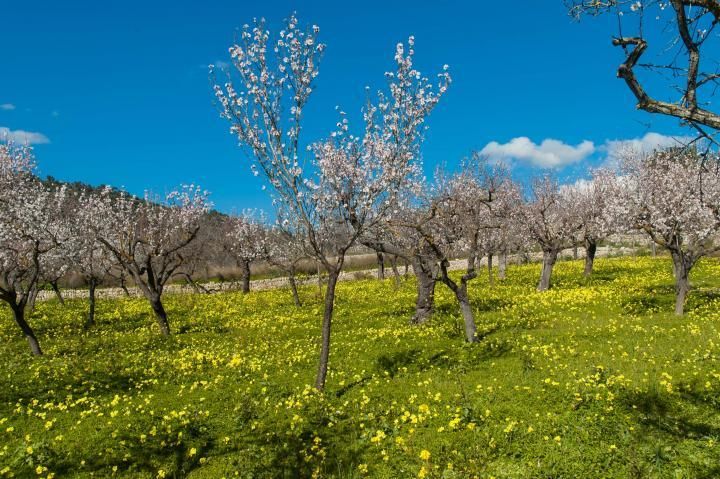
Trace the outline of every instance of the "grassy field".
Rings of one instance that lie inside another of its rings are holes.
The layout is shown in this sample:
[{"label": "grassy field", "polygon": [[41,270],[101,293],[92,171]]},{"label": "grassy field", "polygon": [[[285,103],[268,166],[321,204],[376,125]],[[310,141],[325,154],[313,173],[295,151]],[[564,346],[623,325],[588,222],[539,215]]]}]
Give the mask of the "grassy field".
[{"label": "grassy field", "polygon": [[161,339],[144,300],[126,299],[99,303],[98,326],[88,333],[82,330],[85,303],[72,301],[63,307],[54,302],[40,303],[32,319],[47,356],[33,360],[6,310],[0,312],[0,477],[187,477],[191,478],[310,477],[462,478],[471,477],[521,478],[632,477],[705,478],[720,477],[720,313],[719,309],[720,263],[710,259],[697,266],[687,317],[672,317],[673,291],[668,259],[598,259],[595,278],[585,282],[580,261],[559,263],[554,289],[543,294],[533,291],[540,265],[510,267],[507,281],[492,288],[480,277],[471,288],[482,342],[465,345],[457,307],[444,287],[438,285],[438,314],[429,326],[415,327],[406,324],[413,311],[414,285],[410,279],[396,292],[391,279],[340,283],[328,388],[322,395],[310,388],[315,372],[321,308],[312,288],[303,291],[307,307],[294,309],[288,291],[168,297],[167,307],[176,335]]}]

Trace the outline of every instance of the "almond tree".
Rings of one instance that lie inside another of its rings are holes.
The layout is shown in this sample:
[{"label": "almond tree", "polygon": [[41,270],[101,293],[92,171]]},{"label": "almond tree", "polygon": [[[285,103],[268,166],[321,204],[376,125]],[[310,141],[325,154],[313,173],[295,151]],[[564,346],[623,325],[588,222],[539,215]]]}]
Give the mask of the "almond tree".
[{"label": "almond tree", "polygon": [[261,213],[259,217],[252,211],[243,211],[241,215],[228,218],[226,222],[226,237],[227,252],[235,261],[241,272],[242,292],[246,293],[250,292],[250,286],[251,272],[250,267],[251,263],[262,258],[264,251],[264,245],[266,237],[266,227],[264,224],[264,217]]},{"label": "almond tree", "polygon": [[607,212],[607,203],[612,193],[613,179],[603,171],[596,171],[590,181],[580,181],[573,185],[566,187],[566,194],[570,196],[580,223],[577,243],[584,245],[585,255],[584,276],[588,277],[592,274],[598,243],[613,233],[613,223]]},{"label": "almond tree", "polygon": [[552,271],[559,255],[562,250],[572,247],[581,228],[580,219],[576,213],[576,204],[573,197],[569,194],[567,189],[561,189],[556,180],[547,175],[532,181],[532,199],[520,207],[516,217],[519,226],[523,227],[527,235],[542,249],[543,257],[541,276],[537,288],[538,292],[550,289]]},{"label": "almond tree", "polygon": [[[695,128],[703,137],[712,138],[720,127],[720,115],[711,109],[711,100],[715,93],[720,79],[717,52],[717,36],[714,31],[720,21],[720,2],[712,0],[564,0],[570,14],[576,18],[586,15],[613,14],[618,18],[619,31],[612,41],[613,45],[622,49],[625,58],[617,70],[617,76],[623,80],[635,98],[637,108],[650,113],[674,117]],[[706,127],[713,130],[706,133]],[[648,58],[647,51],[653,52]]]},{"label": "almond tree", "polygon": [[117,193],[108,188],[95,195],[87,196],[81,211],[98,241],[102,244],[129,275],[151,305],[161,332],[165,336],[170,335],[170,326],[161,299],[165,284],[185,262],[184,254],[197,235],[202,219],[209,209],[208,193],[191,184],[171,192],[162,199],[148,192],[142,200],[123,192]]},{"label": "almond tree", "polygon": [[350,134],[348,123],[342,114],[336,131],[329,140],[312,144],[310,156],[304,153],[300,143],[303,113],[312,91],[324,45],[318,41],[319,27],[301,28],[293,14],[272,43],[263,19],[243,29],[239,43],[229,49],[239,81],[228,80],[223,86],[215,84],[215,92],[222,116],[231,122],[231,131],[247,149],[255,170],[263,175],[272,188],[277,207],[283,210],[282,218],[290,218],[308,247],[308,251],[324,268],[329,276],[325,294],[320,357],[315,387],[320,390],[324,388],[328,366],[336,284],[347,253],[360,235],[383,219],[393,208],[418,172],[415,163],[425,119],[447,88],[449,75],[442,73],[436,86],[417,71],[412,64],[414,38],[409,40],[407,53],[403,44],[397,44],[395,59],[397,70],[387,74],[389,93],[379,93],[375,104],[369,100],[364,112],[365,133],[358,137]]},{"label": "almond tree", "polygon": [[59,215],[66,197],[64,188],[51,190],[45,187],[34,174],[34,158],[30,148],[16,145],[11,142],[0,143],[0,299],[8,305],[13,313],[13,318],[28,342],[33,355],[42,355],[42,350],[33,330],[25,317],[25,311],[32,292],[36,290],[47,261],[62,239],[66,237],[66,226]]},{"label": "almond tree", "polygon": [[710,156],[700,155],[693,149],[670,148],[645,155],[626,150],[621,159],[621,171],[623,176],[619,179],[609,207],[613,215],[626,226],[646,233],[653,242],[669,251],[672,258],[676,293],[675,313],[682,316],[687,295],[690,289],[689,274],[699,259],[720,250],[720,244],[716,242],[720,227],[720,158],[715,155]]},{"label": "almond tree", "polygon": [[297,272],[300,262],[308,257],[307,248],[303,241],[302,237],[297,236],[294,229],[283,227],[281,221],[275,226],[265,230],[262,247],[263,251],[262,256],[265,261],[283,271],[287,277],[295,306],[299,307],[302,305],[297,286]]}]

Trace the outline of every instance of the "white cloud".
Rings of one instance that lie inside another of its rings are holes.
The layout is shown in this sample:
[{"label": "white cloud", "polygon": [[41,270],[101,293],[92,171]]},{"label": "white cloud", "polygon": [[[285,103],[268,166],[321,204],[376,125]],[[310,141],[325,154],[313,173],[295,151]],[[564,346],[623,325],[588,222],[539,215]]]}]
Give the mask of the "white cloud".
[{"label": "white cloud", "polygon": [[0,140],[9,140],[21,144],[26,144],[30,145],[37,144],[46,144],[51,142],[44,134],[37,132],[32,132],[21,130],[11,130],[6,127],[0,127]]},{"label": "white cloud", "polygon": [[656,150],[674,146],[681,146],[687,144],[695,138],[688,136],[669,136],[653,132],[650,132],[641,137],[623,140],[607,140],[600,149],[606,153],[605,167],[616,167],[623,152],[631,151],[637,153],[650,153]]},{"label": "white cloud", "polygon": [[3,103],[5,104],[0,104],[0,110],[9,111],[17,109],[15,108],[17,107],[13,104],[9,103]]},{"label": "white cloud", "polygon": [[534,166],[545,168],[560,168],[584,160],[596,151],[594,143],[586,140],[575,146],[570,145],[556,139],[545,139],[538,145],[526,137],[517,137],[507,143],[501,144],[494,141],[488,144],[481,150],[481,154],[487,155],[491,160],[500,161],[516,160],[529,163]]}]

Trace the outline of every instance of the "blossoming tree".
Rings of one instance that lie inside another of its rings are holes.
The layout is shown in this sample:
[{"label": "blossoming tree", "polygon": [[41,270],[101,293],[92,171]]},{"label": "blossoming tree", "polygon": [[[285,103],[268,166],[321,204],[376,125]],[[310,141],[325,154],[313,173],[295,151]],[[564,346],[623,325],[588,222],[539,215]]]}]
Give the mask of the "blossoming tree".
[{"label": "blossoming tree", "polygon": [[695,149],[671,148],[647,155],[629,151],[623,154],[621,165],[622,176],[618,180],[610,206],[614,216],[622,221],[624,225],[646,233],[655,243],[668,251],[672,257],[676,294],[675,314],[682,316],[687,295],[690,289],[689,274],[699,259],[720,250],[717,235],[720,231],[720,159],[715,155],[700,155]]},{"label": "blossoming tree", "polygon": [[170,328],[166,312],[161,299],[165,284],[185,262],[184,254],[189,245],[195,240],[203,217],[210,209],[208,193],[191,184],[171,192],[162,199],[148,192],[142,200],[124,192],[116,193],[107,188],[95,195],[87,196],[81,210],[85,216],[85,222],[89,225],[98,241],[112,254],[117,262],[128,274],[149,302],[151,306],[162,334],[170,335]]},{"label": "blossoming tree", "polygon": [[32,354],[41,356],[42,350],[35,334],[25,316],[25,310],[32,293],[36,289],[50,255],[67,235],[66,226],[60,215],[66,195],[65,188],[47,189],[34,174],[34,158],[30,147],[19,146],[11,142],[0,143],[0,299],[12,309],[13,317],[29,344]]},{"label": "blossoming tree", "polygon": [[225,84],[214,87],[221,113],[231,124],[231,131],[249,151],[254,170],[262,173],[272,188],[276,203],[306,242],[310,253],[322,264],[328,275],[323,316],[321,349],[315,386],[322,391],[327,375],[336,284],[348,250],[354,245],[358,237],[392,211],[418,172],[415,162],[425,119],[447,88],[450,76],[444,71],[435,85],[412,66],[414,38],[409,40],[407,52],[404,44],[397,44],[395,57],[397,70],[386,74],[389,93],[379,92],[376,104],[369,101],[364,111],[365,131],[362,136],[352,136],[346,119],[342,113],[337,129],[328,140],[311,144],[311,155],[305,155],[301,144],[302,116],[313,88],[324,46],[318,41],[319,27],[301,28],[293,14],[272,44],[263,19],[243,28],[239,43],[232,46],[230,52],[239,81],[228,80]]}]

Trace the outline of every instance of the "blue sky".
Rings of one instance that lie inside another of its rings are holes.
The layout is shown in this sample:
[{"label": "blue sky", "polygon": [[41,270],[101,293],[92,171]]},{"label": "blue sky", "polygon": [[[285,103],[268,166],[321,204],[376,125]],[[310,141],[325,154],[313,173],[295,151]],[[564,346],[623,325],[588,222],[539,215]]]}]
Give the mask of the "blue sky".
[{"label": "blue sky", "polygon": [[3,4],[0,44],[4,46],[0,79],[0,131],[32,132],[41,173],[66,180],[121,186],[136,194],[148,188],[163,193],[179,183],[196,182],[211,191],[218,209],[270,208],[269,198],[213,105],[206,65],[225,60],[236,29],[262,15],[275,27],[294,10],[302,22],[320,25],[322,41],[327,45],[315,93],[306,112],[306,141],[324,138],[334,128],[336,104],[357,116],[367,84],[375,90],[383,85],[383,72],[391,69],[395,43],[415,34],[417,66],[429,75],[449,63],[454,84],[428,122],[430,127],[423,152],[428,173],[440,162],[453,167],[473,149],[491,151],[508,159],[521,179],[538,171],[538,164],[572,163],[557,170],[564,179],[582,175],[588,166],[600,163],[607,154],[607,141],[641,138],[649,132],[671,135],[680,133],[676,122],[636,111],[629,91],[614,75],[622,54],[610,45],[616,19],[609,17],[573,22],[566,14],[561,0],[519,0],[509,10],[505,2],[371,1],[356,2],[244,1],[24,1]]}]

